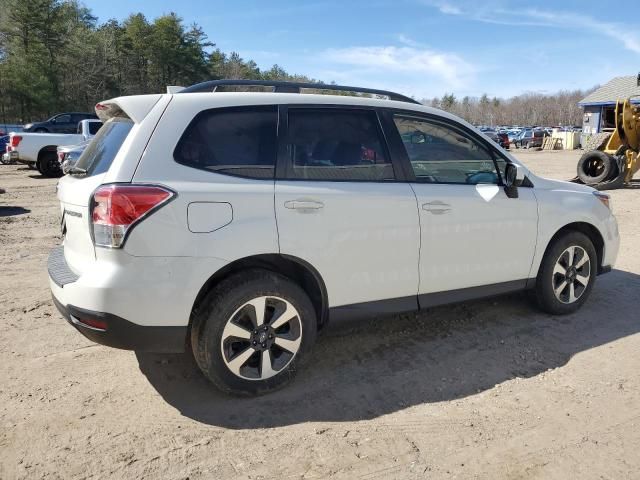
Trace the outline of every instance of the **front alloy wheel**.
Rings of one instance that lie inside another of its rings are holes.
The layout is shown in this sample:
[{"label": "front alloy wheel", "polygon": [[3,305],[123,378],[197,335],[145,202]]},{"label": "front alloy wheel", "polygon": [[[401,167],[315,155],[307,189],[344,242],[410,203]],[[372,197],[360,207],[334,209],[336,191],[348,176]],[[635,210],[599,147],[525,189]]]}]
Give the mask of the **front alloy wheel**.
[{"label": "front alloy wheel", "polygon": [[553,276],[552,283],[555,297],[561,302],[565,304],[570,304],[576,302],[584,293],[589,283],[591,275],[591,264],[588,253],[580,246],[570,246],[563,252],[557,260],[553,270]]},{"label": "front alloy wheel", "polygon": [[302,339],[302,331],[299,313],[291,303],[284,299],[273,296],[260,296],[247,302],[235,311],[227,321],[222,334],[221,345],[222,356],[225,364],[232,373],[245,380],[264,380],[275,376],[291,362],[299,351]]},{"label": "front alloy wheel", "polygon": [[598,257],[593,242],[584,233],[577,231],[567,231],[553,240],[548,247],[542,260],[535,284],[535,296],[541,309],[549,313],[557,315],[568,314],[574,312],[584,304],[588,298],[593,287],[596,278]]}]

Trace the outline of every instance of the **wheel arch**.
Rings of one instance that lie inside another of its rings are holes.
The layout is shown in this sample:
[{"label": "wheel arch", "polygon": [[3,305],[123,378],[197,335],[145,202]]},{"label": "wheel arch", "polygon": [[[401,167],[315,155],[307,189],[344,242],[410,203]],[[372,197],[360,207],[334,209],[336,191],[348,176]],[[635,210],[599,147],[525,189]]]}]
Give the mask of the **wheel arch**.
[{"label": "wheel arch", "polygon": [[37,161],[39,162],[43,155],[47,153],[56,153],[57,155],[57,146],[53,145],[49,145],[41,148],[38,153],[37,157]]},{"label": "wheel arch", "polygon": [[315,308],[318,321],[318,329],[324,328],[328,321],[328,296],[324,281],[319,273],[314,267],[304,260],[294,256],[279,254],[259,254],[238,259],[230,263],[210,276],[200,289],[193,304],[189,321],[189,329],[191,327],[196,309],[208,292],[223,280],[241,271],[258,268],[268,270],[285,276],[295,282],[306,292]]},{"label": "wheel arch", "polygon": [[562,227],[551,237],[546,246],[543,257],[544,259],[549,249],[556,239],[569,232],[576,231],[582,233],[588,237],[593,244],[596,251],[597,259],[598,273],[601,273],[603,267],[604,251],[604,239],[598,228],[591,224],[586,222],[572,222]]}]

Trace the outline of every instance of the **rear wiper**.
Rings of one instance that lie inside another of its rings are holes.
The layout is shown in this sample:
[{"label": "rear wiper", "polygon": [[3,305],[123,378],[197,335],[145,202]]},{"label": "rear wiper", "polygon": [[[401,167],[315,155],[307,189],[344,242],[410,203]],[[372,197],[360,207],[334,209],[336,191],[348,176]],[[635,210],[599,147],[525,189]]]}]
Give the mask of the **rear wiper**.
[{"label": "rear wiper", "polygon": [[74,166],[67,172],[71,175],[78,175],[82,176],[87,174],[87,170],[86,169]]}]

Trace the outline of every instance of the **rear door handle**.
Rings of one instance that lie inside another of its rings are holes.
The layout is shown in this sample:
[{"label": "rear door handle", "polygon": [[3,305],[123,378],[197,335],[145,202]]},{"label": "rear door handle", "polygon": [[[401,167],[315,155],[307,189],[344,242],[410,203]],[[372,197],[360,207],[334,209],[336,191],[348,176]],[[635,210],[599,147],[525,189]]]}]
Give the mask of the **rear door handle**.
[{"label": "rear door handle", "polygon": [[444,202],[438,200],[429,202],[423,204],[422,209],[436,215],[439,215],[447,213],[451,210],[451,206]]},{"label": "rear door handle", "polygon": [[302,210],[317,210],[321,209],[325,206],[322,202],[310,200],[291,200],[284,203],[285,208],[289,209]]}]

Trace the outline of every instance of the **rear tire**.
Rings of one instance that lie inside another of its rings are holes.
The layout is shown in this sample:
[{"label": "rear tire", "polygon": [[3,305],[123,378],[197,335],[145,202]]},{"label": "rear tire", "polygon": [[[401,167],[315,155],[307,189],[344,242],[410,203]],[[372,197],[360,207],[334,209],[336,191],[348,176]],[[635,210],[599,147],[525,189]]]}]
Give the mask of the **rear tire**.
[{"label": "rear tire", "polygon": [[581,232],[571,231],[556,239],[548,248],[542,261],[536,281],[536,299],[539,306],[543,311],[556,315],[562,315],[572,313],[579,309],[589,297],[594,284],[598,269],[596,249],[590,239]]},{"label": "rear tire", "polygon": [[41,174],[47,177],[58,177],[62,175],[62,171],[58,160],[56,152],[45,152],[40,155],[38,162],[38,168]]},{"label": "rear tire", "polygon": [[586,184],[596,184],[616,176],[617,174],[617,163],[613,157],[601,151],[592,151],[584,153],[577,164],[577,173],[579,180]]},{"label": "rear tire", "polygon": [[314,307],[307,295],[299,286],[284,276],[265,270],[256,269],[239,273],[224,280],[210,291],[194,311],[191,333],[191,344],[196,362],[206,377],[218,388],[224,392],[236,395],[256,395],[266,393],[282,387],[291,381],[315,342],[317,330],[317,321]]}]

